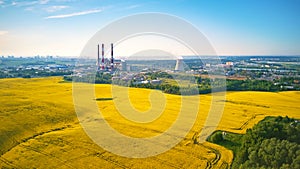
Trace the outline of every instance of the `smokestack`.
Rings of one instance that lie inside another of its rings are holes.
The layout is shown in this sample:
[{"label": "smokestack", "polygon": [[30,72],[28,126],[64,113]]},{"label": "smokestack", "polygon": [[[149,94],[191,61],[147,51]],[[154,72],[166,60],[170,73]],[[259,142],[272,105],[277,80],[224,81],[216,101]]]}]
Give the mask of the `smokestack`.
[{"label": "smokestack", "polygon": [[102,70],[104,70],[104,44],[102,44],[102,61],[101,62]]},{"label": "smokestack", "polygon": [[114,63],[113,52],[113,43],[111,43],[111,69],[112,71],[114,67]]},{"label": "smokestack", "polygon": [[100,67],[100,61],[99,48],[99,44],[96,46],[98,46],[98,50],[97,61],[97,71]]}]

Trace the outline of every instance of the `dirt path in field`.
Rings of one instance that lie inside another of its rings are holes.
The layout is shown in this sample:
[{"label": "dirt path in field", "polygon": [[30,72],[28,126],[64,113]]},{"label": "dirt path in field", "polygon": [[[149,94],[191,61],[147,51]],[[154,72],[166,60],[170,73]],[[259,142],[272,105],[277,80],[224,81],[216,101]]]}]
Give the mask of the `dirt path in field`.
[{"label": "dirt path in field", "polygon": [[10,161],[4,158],[5,157],[0,157],[0,161],[7,165],[8,166],[12,168],[15,168],[22,169],[22,167],[14,164]]},{"label": "dirt path in field", "polygon": [[[71,164],[77,159],[85,158],[91,156],[99,158],[112,164],[116,167],[126,169],[131,167],[125,163],[121,162],[117,159],[112,157],[110,153],[109,153],[104,150],[103,151],[99,150],[93,149],[93,147],[90,148],[86,146],[80,146],[81,144],[75,145],[71,142],[63,139],[63,144],[70,146],[76,149],[86,149],[90,153],[80,155],[77,157],[69,159],[62,159],[58,157],[53,154],[45,152],[34,147],[29,144],[23,144],[35,139],[36,141],[37,137],[42,137],[47,134],[54,132],[62,131],[74,128],[74,126],[68,125],[69,126],[64,126],[57,128],[52,129],[44,132],[37,133],[30,137],[22,139],[20,142],[12,138],[17,144],[2,155],[0,157],[0,161],[8,167],[15,168],[23,168],[20,166],[16,165],[13,161],[9,161],[9,160],[3,157],[6,153],[12,150],[13,148],[18,146],[25,149],[32,151],[48,158],[56,162],[53,168],[64,166],[68,168],[77,168]],[[211,151],[211,153],[215,154],[215,158],[211,160],[205,157],[197,156],[191,152],[185,150],[180,147],[175,147],[171,150],[181,154],[185,154],[191,157],[207,162],[206,168],[209,169],[213,168],[217,165],[221,158],[221,154],[218,150],[208,146],[201,144],[195,144],[201,146],[202,146]],[[183,167],[181,164],[174,162],[164,158],[156,157],[151,157],[156,161],[162,165],[169,168],[174,168],[179,169]],[[224,161],[221,166],[226,169],[229,165]],[[59,146],[59,143],[47,143],[55,146]],[[151,129],[155,132],[159,133],[160,131]],[[86,142],[82,142],[82,144],[91,144]]]},{"label": "dirt path in field", "polygon": [[246,128],[244,127],[248,127],[247,126],[250,122],[250,121],[254,120],[257,116],[264,115],[266,114],[256,114],[254,115],[240,126],[239,128],[231,128],[229,129],[236,130],[242,130]]},{"label": "dirt path in field", "polygon": [[[37,133],[32,136],[25,138],[20,141],[19,141],[12,137],[10,138],[15,144],[15,145],[9,148],[6,152],[2,153],[0,157],[0,161],[1,161],[7,165],[13,168],[24,168],[20,166],[17,166],[10,161],[3,157],[6,153],[10,151],[14,148],[18,146],[25,148],[29,150],[31,150],[49,157],[54,158],[59,161],[62,162],[59,158],[56,157],[51,154],[44,153],[40,151],[29,146],[22,145],[22,144],[27,142],[32,139],[35,139],[37,137],[42,136],[49,133],[59,131],[66,130],[64,129],[73,127],[71,125],[67,125],[62,127],[56,128],[43,132]],[[65,165],[70,168],[74,168],[74,167],[61,163],[64,165]]]},{"label": "dirt path in field", "polygon": [[[22,167],[17,165],[3,157],[6,153],[13,149],[13,148],[18,146],[37,153],[50,158],[52,160],[53,160],[57,161],[57,165],[52,168],[55,168],[61,166],[65,166],[68,168],[77,168],[73,166],[72,167],[71,163],[74,159],[75,160],[79,158],[67,160],[62,160],[54,155],[52,154],[43,152],[36,148],[23,144],[31,140],[38,138],[36,137],[41,137],[52,132],[62,131],[67,129],[69,128],[73,128],[73,126],[69,125],[70,126],[65,126],[58,128],[52,129],[48,131],[38,133],[33,135],[33,136],[23,139],[19,142],[12,138],[14,141],[18,143],[18,144],[11,148],[0,156],[0,161],[1,161],[8,166],[12,168],[24,168]],[[101,152],[97,152],[93,149],[84,147],[87,149],[91,152],[91,154],[80,156],[80,158],[82,158],[90,156],[95,156],[113,164],[120,168],[126,169],[130,167],[128,167],[114,160],[107,156],[105,156],[106,151]],[[75,148],[83,148],[79,146],[74,146],[71,142],[64,140],[64,144],[71,146]],[[50,144],[58,146],[57,144],[52,143]]]},{"label": "dirt path in field", "polygon": [[[69,126],[65,126],[57,128],[56,128],[43,132],[37,133],[29,137],[22,139],[19,141],[14,138],[15,137],[10,137],[11,141],[12,141],[16,144],[15,145],[11,147],[6,151],[2,153],[0,157],[4,155],[4,154],[8,152],[15,147],[21,144],[26,142],[31,139],[35,139],[36,137],[41,136],[48,133],[56,131],[64,130],[64,129],[72,127],[72,126],[67,125]],[[8,136],[7,133],[6,135]]]},{"label": "dirt path in field", "polygon": [[206,168],[206,169],[210,169],[214,167],[212,166],[214,166],[220,161],[221,157],[221,153],[216,149],[212,148],[208,146],[206,146],[202,144],[202,146],[210,150],[215,154],[215,158],[212,160],[207,162],[208,164]]},{"label": "dirt path in field", "polygon": [[[194,143],[195,144],[205,147],[205,148],[210,150],[215,154],[215,158],[211,160],[208,160],[207,158],[207,165],[205,169],[210,169],[215,168],[220,161],[221,159],[222,155],[220,151],[216,149],[206,145],[202,143],[199,143],[198,140],[200,135],[199,133],[201,132],[195,132],[195,133],[192,138],[192,139]],[[224,169],[228,169],[230,167],[228,163],[225,161],[221,161],[222,162],[219,168]]]}]

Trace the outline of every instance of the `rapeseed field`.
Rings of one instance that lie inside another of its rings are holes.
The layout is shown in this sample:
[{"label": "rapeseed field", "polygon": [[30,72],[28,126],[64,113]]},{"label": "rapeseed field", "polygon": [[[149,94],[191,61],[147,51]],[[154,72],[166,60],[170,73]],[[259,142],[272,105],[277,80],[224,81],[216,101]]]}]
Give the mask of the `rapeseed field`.
[{"label": "rapeseed field", "polygon": [[[233,153],[225,148],[208,142],[198,142],[198,138],[205,123],[206,118],[211,107],[212,95],[186,96],[184,97],[197,97],[199,101],[199,111],[193,127],[181,142],[168,151],[152,157],[144,158],[132,158],[122,157],[105,150],[94,143],[84,131],[77,118],[73,104],[72,91],[72,83],[63,82],[62,77],[52,77],[50,78],[20,79],[0,79],[0,167],[5,168],[229,168],[233,158]],[[177,95],[164,94],[159,91],[133,88],[127,89],[131,107],[137,112],[146,113],[162,109],[161,115],[156,120],[146,123],[138,123],[128,120],[119,113],[118,104],[124,103],[123,90],[113,89],[111,85],[96,84],[95,89],[95,100],[101,113],[110,126],[122,134],[132,137],[141,138],[152,137],[162,133],[172,125],[178,116],[180,109],[181,97]],[[267,116],[287,116],[299,119],[300,101],[300,92],[254,92],[226,92],[226,99],[221,101],[225,103],[222,119],[216,129],[239,133],[245,133],[246,129],[251,127]],[[151,100],[151,95],[162,97],[162,100]],[[189,106],[196,105],[192,101]],[[153,105],[162,105],[157,107]]]}]

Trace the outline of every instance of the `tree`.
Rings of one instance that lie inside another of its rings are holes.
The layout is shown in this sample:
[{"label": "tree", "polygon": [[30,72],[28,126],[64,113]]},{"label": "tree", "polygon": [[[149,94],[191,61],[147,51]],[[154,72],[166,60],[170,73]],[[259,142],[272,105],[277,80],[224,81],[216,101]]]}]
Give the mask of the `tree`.
[{"label": "tree", "polygon": [[223,137],[221,132],[217,132],[211,136],[211,140],[213,143],[217,143],[223,141]]}]

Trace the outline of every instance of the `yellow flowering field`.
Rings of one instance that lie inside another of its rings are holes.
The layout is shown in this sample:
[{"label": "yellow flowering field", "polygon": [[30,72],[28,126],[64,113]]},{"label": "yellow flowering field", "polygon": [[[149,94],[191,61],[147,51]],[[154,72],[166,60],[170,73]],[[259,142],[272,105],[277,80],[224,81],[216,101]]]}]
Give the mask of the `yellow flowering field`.
[{"label": "yellow flowering field", "polygon": [[[200,108],[194,126],[181,142],[168,151],[158,155],[146,158],[129,158],[116,155],[95,144],[84,131],[78,121],[74,108],[72,94],[72,83],[63,82],[61,77],[53,77],[49,78],[21,79],[0,79],[0,167],[5,168],[228,168],[233,158],[232,152],[220,146],[206,142],[198,142],[197,139],[204,125],[205,120],[211,107],[212,95],[187,96],[183,97],[198,97],[199,103],[191,102],[190,106],[198,104]],[[123,90],[113,89],[111,85],[96,84],[95,89],[95,97],[99,110],[109,125],[120,133],[131,137],[140,138],[152,137],[161,134],[171,126],[177,118],[180,110],[181,97],[176,95],[164,94],[159,91],[133,88],[128,89],[127,97],[130,101],[130,107],[141,113],[148,113],[157,109],[156,105],[161,105],[162,113],[155,121],[144,123],[138,123],[127,119],[121,115],[118,109],[118,104],[124,103]],[[225,103],[223,115],[217,129],[238,133],[243,133],[266,116],[287,116],[300,119],[300,103],[300,92],[226,92],[226,99],[221,101]],[[159,96],[164,99],[151,100],[152,95]],[[117,91],[117,97],[113,93]],[[125,112],[127,109],[120,110]]]}]

